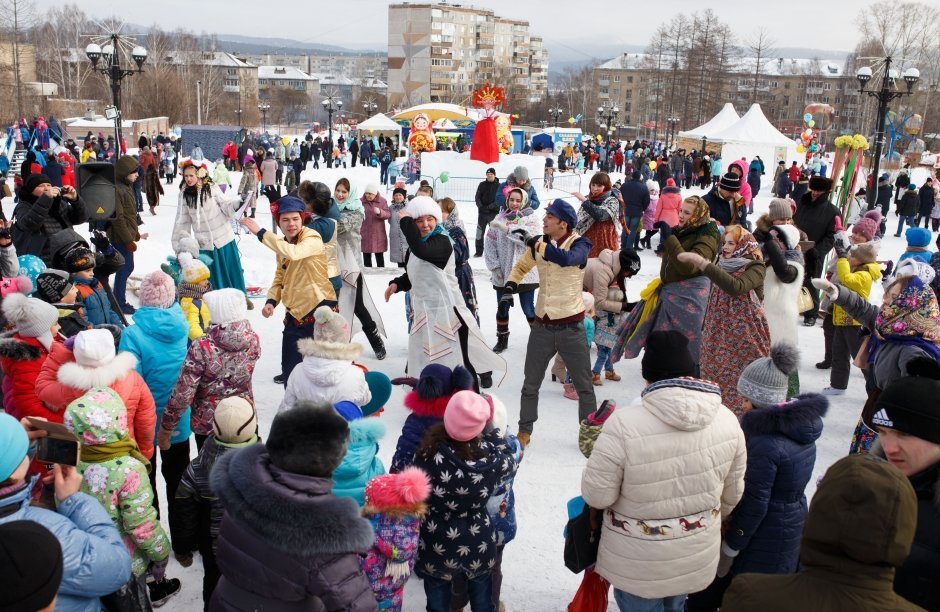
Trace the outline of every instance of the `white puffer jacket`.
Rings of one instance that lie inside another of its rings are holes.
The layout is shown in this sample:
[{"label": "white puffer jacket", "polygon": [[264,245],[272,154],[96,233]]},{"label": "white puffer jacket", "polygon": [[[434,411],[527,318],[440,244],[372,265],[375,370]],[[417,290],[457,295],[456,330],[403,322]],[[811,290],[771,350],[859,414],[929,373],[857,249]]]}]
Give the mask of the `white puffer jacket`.
[{"label": "white puffer jacket", "polygon": [[231,221],[237,211],[241,206],[241,198],[235,190],[231,190],[226,194],[213,185],[211,189],[211,197],[207,197],[194,208],[188,208],[182,189],[179,194],[177,215],[174,224],[172,238],[175,246],[183,236],[194,235],[200,250],[212,251],[215,247],[219,249],[235,239]]},{"label": "white puffer jacket", "polygon": [[588,506],[605,509],[596,570],[618,589],[645,598],[659,598],[703,590],[714,579],[720,552],[722,519],[728,516],[743,495],[746,458],[745,438],[735,415],[722,405],[719,387],[706,381],[686,378],[660,381],[647,387],[640,400],[615,411],[605,424],[583,473],[582,494]]},{"label": "white puffer jacket", "polygon": [[288,379],[284,397],[279,407],[279,411],[286,410],[301,400],[333,404],[342,401],[350,401],[361,407],[371,400],[371,393],[364,377],[363,370],[347,360],[330,359],[306,354],[301,364],[295,367]]}]

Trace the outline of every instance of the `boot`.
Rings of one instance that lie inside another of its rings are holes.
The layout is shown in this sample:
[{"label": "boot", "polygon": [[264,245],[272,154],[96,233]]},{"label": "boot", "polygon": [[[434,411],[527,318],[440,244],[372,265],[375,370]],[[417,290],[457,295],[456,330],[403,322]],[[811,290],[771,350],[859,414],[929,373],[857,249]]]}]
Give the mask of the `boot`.
[{"label": "boot", "polygon": [[565,398],[572,400],[579,400],[579,396],[576,390],[574,385],[570,383],[564,383],[564,389],[563,394]]},{"label": "boot", "polygon": [[475,252],[474,257],[482,257],[484,249],[484,239],[475,240]]},{"label": "boot", "polygon": [[256,209],[255,208],[251,208],[250,211],[250,218],[255,218],[255,213]]},{"label": "boot", "polygon": [[508,348],[509,328],[509,324],[508,320],[497,320],[497,344],[492,348],[493,352],[498,354],[504,351]]},{"label": "boot", "polygon": [[369,330],[364,330],[370,345],[374,352],[376,359],[380,360],[384,360],[387,354],[383,341],[377,330],[377,327],[374,322]]},{"label": "boot", "polygon": [[492,376],[492,372],[485,372],[483,373],[479,373],[479,385],[481,389],[486,389],[491,388],[493,383]]}]

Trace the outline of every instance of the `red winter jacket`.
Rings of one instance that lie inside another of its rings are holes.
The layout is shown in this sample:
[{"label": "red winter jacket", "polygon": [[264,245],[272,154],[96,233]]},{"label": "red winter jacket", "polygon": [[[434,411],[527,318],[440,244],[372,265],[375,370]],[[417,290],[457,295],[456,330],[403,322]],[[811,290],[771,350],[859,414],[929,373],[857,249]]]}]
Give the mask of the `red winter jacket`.
[{"label": "red winter jacket", "polygon": [[[0,361],[4,374],[2,386],[4,410],[19,420],[25,416],[41,417],[58,423],[62,423],[62,415],[48,409],[40,400],[36,392],[36,381],[42,366],[50,354],[36,338],[24,337],[15,333],[0,339]],[[52,346],[61,345],[55,342]]]}]

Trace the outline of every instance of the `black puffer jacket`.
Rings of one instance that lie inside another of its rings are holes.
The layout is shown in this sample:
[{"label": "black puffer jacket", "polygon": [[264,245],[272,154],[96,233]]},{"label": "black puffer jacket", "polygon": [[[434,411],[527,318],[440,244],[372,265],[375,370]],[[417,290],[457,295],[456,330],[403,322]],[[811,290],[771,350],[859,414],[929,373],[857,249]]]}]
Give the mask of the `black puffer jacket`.
[{"label": "black puffer jacket", "polygon": [[225,509],[217,541],[217,561],[223,576],[214,592],[210,608],[214,611],[239,611],[314,612],[340,610],[352,612],[377,611],[377,605],[367,578],[360,568],[358,553],[366,553],[374,542],[374,534],[369,522],[361,517],[356,502],[348,498],[337,498],[332,493],[333,479],[312,477],[284,471],[273,465],[263,444],[224,454],[217,462],[210,476],[210,485]]},{"label": "black puffer jacket", "polygon": [[19,202],[13,212],[14,222],[12,232],[14,244],[19,255],[31,254],[39,257],[49,265],[51,261],[49,238],[64,229],[71,229],[73,226],[87,221],[88,217],[84,201],[77,195],[73,201],[59,197],[53,198],[43,195],[36,198],[33,194],[20,191]]},{"label": "black puffer jacket", "polygon": [[830,202],[828,192],[813,201],[811,193],[806,193],[800,199],[793,217],[794,224],[807,235],[807,239],[815,243],[814,247],[810,249],[819,260],[823,259],[833,247],[836,230],[836,219],[842,217],[839,209]]}]

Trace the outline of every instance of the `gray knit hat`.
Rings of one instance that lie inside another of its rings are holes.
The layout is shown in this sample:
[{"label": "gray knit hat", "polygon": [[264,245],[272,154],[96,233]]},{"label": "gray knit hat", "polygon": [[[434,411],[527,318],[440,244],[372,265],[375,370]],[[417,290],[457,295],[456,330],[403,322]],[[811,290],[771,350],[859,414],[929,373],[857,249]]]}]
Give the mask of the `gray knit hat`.
[{"label": "gray knit hat", "polygon": [[770,202],[768,210],[768,216],[771,222],[776,220],[793,218],[793,212],[788,200],[781,198],[773,198]]},{"label": "gray knit hat", "polygon": [[769,357],[760,358],[752,362],[744,369],[737,382],[737,389],[738,393],[749,400],[754,408],[762,408],[785,402],[788,386],[788,375],[798,368],[799,356],[797,348],[788,342],[780,342],[772,346]]},{"label": "gray knit hat", "polygon": [[29,297],[18,293],[14,293],[7,296],[3,301],[3,313],[9,321],[13,322],[20,336],[36,338],[49,334],[51,328],[58,320],[58,311],[55,306],[35,298]]}]

